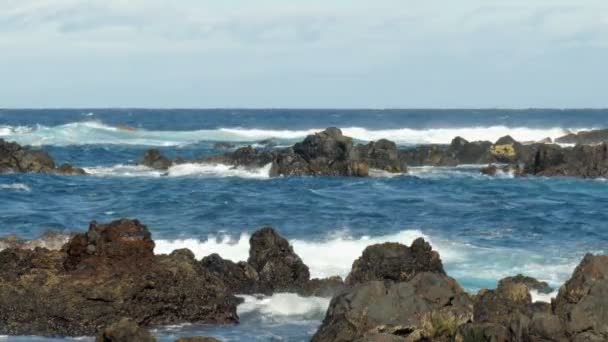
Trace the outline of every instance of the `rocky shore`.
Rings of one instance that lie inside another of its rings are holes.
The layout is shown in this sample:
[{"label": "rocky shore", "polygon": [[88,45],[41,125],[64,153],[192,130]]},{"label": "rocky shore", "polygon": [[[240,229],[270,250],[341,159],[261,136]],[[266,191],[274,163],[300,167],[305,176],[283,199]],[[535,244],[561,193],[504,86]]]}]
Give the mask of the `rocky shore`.
[{"label": "rocky shore", "polygon": [[154,255],[154,242],[147,227],[136,220],[123,219],[106,224],[91,223],[87,232],[75,235],[59,249],[49,249],[30,244],[7,245],[0,253],[0,334],[14,335],[74,336],[97,335],[99,341],[129,341],[136,337],[144,342],[154,339],[142,328],[183,323],[208,324],[236,324],[240,320],[235,310],[240,301],[236,294],[294,292],[305,295],[333,297],[322,324],[314,336],[312,341],[532,341],[606,341],[608,337],[608,256],[586,255],[571,277],[560,289],[552,303],[532,302],[530,291],[551,292],[547,284],[522,275],[501,279],[496,289],[482,290],[475,294],[466,293],[445,271],[439,254],[424,239],[417,239],[409,247],[395,242],[368,246],[354,263],[347,278],[311,279],[308,268],[285,239],[270,227],[261,228],[251,236],[249,260],[236,263],[213,254],[198,261],[188,249],[177,250],[168,255]]},{"label": "rocky shore", "polygon": [[[189,161],[181,159],[171,160],[155,149],[147,150],[139,163],[157,170],[168,170],[171,166],[187,162],[209,164],[222,164],[240,168],[259,168],[270,165],[269,176],[341,176],[366,177],[370,175],[370,170],[379,170],[390,173],[407,173],[408,167],[427,166],[448,166],[489,164],[480,171],[491,176],[505,171],[518,176],[536,175],[541,176],[565,176],[591,178],[608,177],[608,130],[581,132],[556,139],[560,144],[577,144],[573,146],[554,145],[549,138],[539,142],[519,142],[509,136],[502,137],[495,142],[483,141],[470,142],[460,137],[455,137],[449,145],[421,145],[410,148],[398,148],[394,142],[384,139],[364,144],[355,144],[352,138],[343,135],[339,128],[329,128],[308,137],[288,148],[264,148],[242,147],[233,151]],[[28,148],[0,139],[0,173],[28,172],[67,175],[85,175],[86,171],[68,164],[57,166],[51,157],[45,152]]]},{"label": "rocky shore", "polygon": [[166,170],[173,165],[187,162],[230,165],[234,167],[249,168],[260,168],[270,164],[270,176],[348,176],[365,177],[370,175],[370,170],[379,170],[391,173],[407,173],[408,167],[429,166],[448,166],[489,164],[480,171],[488,175],[495,175],[500,172],[508,172],[518,176],[536,175],[545,176],[602,177],[608,176],[608,155],[605,141],[608,136],[600,131],[583,132],[557,139],[558,142],[575,141],[579,144],[571,148],[551,143],[551,138],[538,142],[519,142],[509,136],[499,138],[496,142],[484,141],[470,142],[460,137],[455,137],[449,145],[421,145],[410,148],[398,148],[394,142],[384,139],[366,144],[354,144],[352,138],[344,136],[339,128],[329,128],[322,132],[307,136],[303,141],[288,148],[278,149],[242,147],[233,151],[189,161],[181,160],[171,160],[163,156],[156,150],[148,150],[141,160],[141,164],[155,169]]}]

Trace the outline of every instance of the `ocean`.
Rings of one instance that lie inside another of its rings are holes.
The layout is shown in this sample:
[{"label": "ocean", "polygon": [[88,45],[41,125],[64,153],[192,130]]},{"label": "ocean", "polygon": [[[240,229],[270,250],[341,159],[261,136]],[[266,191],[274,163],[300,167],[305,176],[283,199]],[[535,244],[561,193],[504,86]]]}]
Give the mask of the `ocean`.
[{"label": "ocean", "polygon": [[[24,238],[35,238],[50,230],[65,232],[84,231],[91,220],[106,222],[123,217],[136,218],[148,226],[156,243],[155,253],[168,253],[177,248],[190,248],[199,259],[214,252],[234,261],[247,260],[249,235],[258,228],[270,224],[288,239],[315,277],[346,276],[353,262],[367,245],[388,241],[410,244],[416,237],[425,237],[440,254],[447,272],[469,291],[494,287],[501,277],[523,273],[558,287],[567,279],[585,253],[606,253],[608,212],[608,182],[604,179],[547,178],[543,177],[514,178],[507,174],[491,177],[480,174],[478,165],[462,165],[458,167],[418,167],[397,175],[376,172],[369,178],[312,177],[268,177],[269,166],[254,170],[235,169],[220,165],[185,164],[172,167],[167,174],[135,165],[146,149],[158,147],[165,156],[191,158],[225,152],[214,148],[216,142],[228,142],[237,146],[287,146],[331,125],[360,142],[386,138],[404,147],[430,143],[447,144],[457,135],[469,140],[495,140],[508,134],[520,141],[534,141],[582,130],[608,127],[608,110],[323,110],[252,110],[214,109],[200,110],[82,109],[24,110],[0,110],[0,138],[48,151],[58,163],[69,162],[88,171],[92,176],[60,176],[36,174],[0,174],[0,236],[15,234]],[[242,323],[236,326],[185,326],[159,327],[153,331],[161,341],[172,341],[176,336],[209,335],[228,341],[250,340],[267,341],[307,341],[322,321],[330,299],[302,298],[294,294],[276,294],[271,297],[246,296],[239,308]],[[60,339],[4,336],[0,340],[17,341],[64,341]]]}]

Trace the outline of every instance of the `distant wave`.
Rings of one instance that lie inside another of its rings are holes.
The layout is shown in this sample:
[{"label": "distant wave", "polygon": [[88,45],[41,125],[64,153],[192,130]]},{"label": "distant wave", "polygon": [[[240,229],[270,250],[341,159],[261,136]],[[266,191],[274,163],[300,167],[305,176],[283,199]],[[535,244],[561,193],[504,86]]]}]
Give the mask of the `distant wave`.
[{"label": "distant wave", "polygon": [[13,183],[11,184],[0,184],[0,190],[14,191],[19,192],[31,192],[31,188],[25,184],[19,183]]},{"label": "distant wave", "polygon": [[[404,230],[394,234],[375,236],[365,236],[354,238],[344,231],[336,232],[320,241],[294,239],[290,241],[295,251],[310,268],[311,277],[321,278],[338,275],[344,277],[348,275],[353,263],[362,253],[367,246],[386,242],[397,242],[408,245],[416,238],[423,237],[439,252],[449,274],[457,279],[470,283],[486,283],[494,287],[495,281],[504,277],[521,273],[546,281],[555,286],[561,285],[569,276],[580,260],[579,258],[553,260],[544,254],[505,248],[486,249],[429,236],[418,230]],[[234,261],[246,261],[248,257],[250,234],[244,233],[237,237],[222,235],[217,236],[211,235],[205,240],[194,239],[156,240],[155,254],[167,254],[177,249],[184,248],[190,249],[198,259],[214,253]],[[539,300],[547,300],[544,298],[539,295]]]},{"label": "distant wave", "polygon": [[[284,130],[237,128],[222,128],[207,130],[179,131],[156,131],[112,126],[96,121],[85,121],[66,124],[52,127],[39,125],[34,127],[24,126],[0,126],[0,138],[15,141],[21,144],[38,146],[43,145],[65,146],[70,145],[101,144],[112,144],[154,146],[180,146],[192,144],[203,141],[250,142],[269,139],[274,139],[281,143],[286,144],[301,140],[307,135],[321,131],[325,128],[320,128],[301,130]],[[416,129],[404,128],[373,130],[360,127],[342,127],[343,133],[361,141],[372,141],[384,138],[392,140],[399,144],[405,145],[435,143],[440,144],[447,144],[457,135],[471,141],[480,140],[494,141],[503,136],[510,135],[520,141],[536,141],[549,137],[553,139],[564,135],[570,132],[577,132],[583,128],[567,129],[557,127],[549,128],[539,128],[493,126],[489,127],[443,128]]]},{"label": "distant wave", "polygon": [[107,177],[197,177],[234,177],[254,179],[266,179],[270,178],[270,170],[272,163],[260,168],[248,168],[236,167],[220,164],[186,163],[172,166],[166,171],[157,170],[141,165],[126,165],[122,164],[106,167],[91,167],[85,168],[86,172],[94,176]]}]

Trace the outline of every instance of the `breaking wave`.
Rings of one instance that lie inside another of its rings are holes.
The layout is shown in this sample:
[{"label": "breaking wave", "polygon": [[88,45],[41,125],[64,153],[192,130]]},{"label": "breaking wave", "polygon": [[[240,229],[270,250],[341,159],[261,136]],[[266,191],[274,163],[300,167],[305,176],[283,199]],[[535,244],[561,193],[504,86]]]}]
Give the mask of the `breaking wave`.
[{"label": "breaking wave", "polygon": [[[488,287],[493,287],[499,279],[521,273],[545,281],[554,286],[560,286],[568,277],[581,259],[554,259],[546,255],[506,248],[502,249],[498,248],[488,249],[428,236],[418,230],[404,230],[394,234],[375,236],[352,237],[345,231],[336,232],[320,241],[294,239],[290,241],[295,251],[309,267],[312,278],[323,278],[337,275],[345,278],[348,274],[354,261],[359,257],[367,246],[387,242],[398,242],[409,246],[417,237],[422,237],[431,243],[434,249],[438,251],[449,275],[461,281],[464,287],[472,291],[480,289],[477,285],[468,286],[467,284],[484,284]],[[234,261],[246,261],[249,255],[249,234],[243,233],[238,237],[209,235],[206,240],[193,239],[156,240],[155,254],[167,254],[177,249],[184,248],[190,249],[198,259],[214,253]]]},{"label": "breaking wave", "polygon": [[122,164],[106,167],[93,167],[85,168],[85,171],[91,175],[105,177],[198,177],[235,177],[253,179],[265,179],[269,178],[270,170],[272,163],[260,168],[249,168],[237,167],[221,164],[185,163],[172,166],[167,170],[157,170],[141,165],[126,165]]},{"label": "breaking wave", "polygon": [[[86,121],[53,126],[0,126],[0,137],[26,145],[53,145],[57,146],[99,144],[111,144],[157,146],[179,146],[197,143],[202,141],[251,142],[269,139],[274,139],[281,143],[288,144],[300,140],[307,135],[321,131],[325,128],[319,128],[300,130],[284,130],[241,128],[226,128],[186,131],[157,131],[121,126],[112,126],[96,121]],[[580,131],[584,129],[566,129],[557,127],[541,128],[492,126],[488,127],[442,128],[417,129],[405,128],[372,130],[361,127],[342,127],[343,133],[361,141],[372,141],[385,138],[402,145],[425,144],[430,143],[447,144],[457,135],[471,141],[480,140],[494,141],[503,136],[510,135],[518,141],[537,141],[548,137],[555,139],[568,133]]]}]

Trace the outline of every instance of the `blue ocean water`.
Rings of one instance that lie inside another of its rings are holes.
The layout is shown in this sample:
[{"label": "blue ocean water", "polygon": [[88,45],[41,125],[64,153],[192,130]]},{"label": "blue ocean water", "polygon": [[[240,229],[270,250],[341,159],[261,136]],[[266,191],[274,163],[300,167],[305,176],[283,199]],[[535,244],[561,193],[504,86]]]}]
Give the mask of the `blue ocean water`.
[{"label": "blue ocean water", "polygon": [[[46,150],[59,162],[68,162],[87,169],[92,175],[68,177],[30,174],[0,175],[0,236],[13,234],[32,239],[49,230],[83,231],[91,220],[108,221],[123,217],[138,218],[151,229],[160,254],[177,248],[190,247],[199,258],[215,252],[234,261],[247,259],[249,234],[263,225],[272,225],[289,239],[314,276],[346,275],[353,261],[368,244],[387,241],[408,243],[422,235],[440,252],[448,273],[470,291],[493,286],[500,277],[523,273],[560,286],[586,252],[602,253],[606,252],[608,213],[603,209],[608,202],[608,182],[602,179],[592,180],[536,177],[513,178],[508,175],[492,178],[480,174],[478,165],[451,168],[413,167],[408,174],[392,176],[380,172],[369,178],[294,177],[268,178],[268,169],[237,170],[221,165],[186,164],[172,168],[167,176],[134,164],[147,148],[156,147],[169,156],[192,158],[225,151],[214,150],[214,143],[225,140],[238,146],[252,144],[288,145],[319,129],[335,125],[361,142],[386,137],[405,147],[425,143],[448,143],[456,134],[471,140],[495,140],[507,133],[522,141],[557,137],[571,131],[608,127],[608,110],[228,110],[134,110],[119,109],[55,110],[0,110],[0,138]],[[323,317],[328,301],[320,298],[304,299],[291,294],[263,298],[249,297],[239,309],[243,323],[237,326],[205,327],[195,326],[161,327],[155,332],[164,341],[179,335],[207,334],[234,341],[257,336],[258,340],[308,340]],[[31,340],[12,337],[8,340]]]}]

